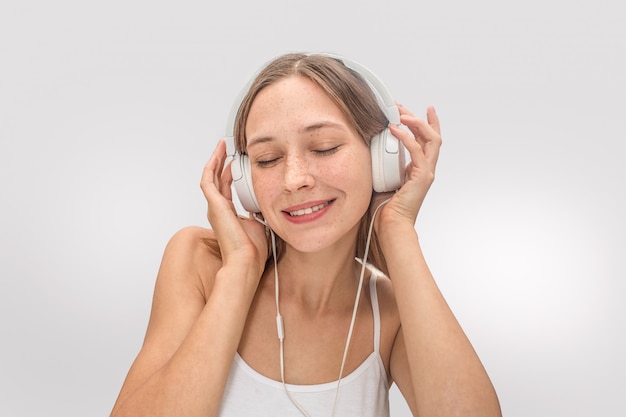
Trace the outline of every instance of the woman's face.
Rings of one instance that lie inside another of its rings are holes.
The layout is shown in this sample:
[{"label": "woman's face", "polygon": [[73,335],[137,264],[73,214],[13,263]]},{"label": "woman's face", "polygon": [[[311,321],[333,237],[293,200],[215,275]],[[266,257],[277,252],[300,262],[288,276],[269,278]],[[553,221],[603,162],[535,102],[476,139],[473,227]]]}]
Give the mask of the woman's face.
[{"label": "woman's face", "polygon": [[369,148],[351,127],[342,112],[322,89],[309,79],[293,76],[280,80],[261,90],[252,104],[246,125],[247,151],[250,159],[253,187],[264,218],[276,233],[292,247],[303,252],[314,252],[338,243],[354,244],[360,220],[368,208],[372,192],[371,161]]}]

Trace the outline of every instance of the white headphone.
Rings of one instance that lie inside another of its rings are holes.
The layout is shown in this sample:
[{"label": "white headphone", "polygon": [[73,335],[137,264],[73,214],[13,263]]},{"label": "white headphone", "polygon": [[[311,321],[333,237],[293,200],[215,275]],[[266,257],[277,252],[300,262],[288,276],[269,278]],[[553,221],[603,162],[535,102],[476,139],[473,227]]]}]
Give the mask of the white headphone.
[{"label": "white headphone", "polygon": [[[387,128],[373,137],[370,144],[370,149],[372,161],[372,169],[373,189],[377,192],[385,192],[397,190],[404,183],[405,155],[404,146]],[[228,153],[233,156],[231,170],[235,191],[244,209],[249,212],[256,213],[261,212],[252,185],[250,161],[247,155],[234,152],[234,139],[235,119],[240,106],[252,83],[252,78],[241,91],[230,112],[226,130],[226,143],[231,148]],[[389,91],[378,77],[364,66],[341,56],[326,54],[318,54],[339,60],[348,68],[353,70],[362,76],[368,84],[375,96],[379,106],[391,124],[400,126],[400,118],[399,111]]]}]

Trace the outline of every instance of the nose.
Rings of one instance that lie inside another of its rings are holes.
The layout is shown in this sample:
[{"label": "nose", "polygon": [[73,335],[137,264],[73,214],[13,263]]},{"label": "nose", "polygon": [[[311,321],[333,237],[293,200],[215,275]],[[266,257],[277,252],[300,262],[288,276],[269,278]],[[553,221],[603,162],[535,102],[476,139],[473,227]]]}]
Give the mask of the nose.
[{"label": "nose", "polygon": [[307,160],[300,155],[288,155],[285,161],[283,175],[283,188],[285,191],[292,192],[305,188],[313,186],[314,182],[314,178],[310,170],[310,166]]}]

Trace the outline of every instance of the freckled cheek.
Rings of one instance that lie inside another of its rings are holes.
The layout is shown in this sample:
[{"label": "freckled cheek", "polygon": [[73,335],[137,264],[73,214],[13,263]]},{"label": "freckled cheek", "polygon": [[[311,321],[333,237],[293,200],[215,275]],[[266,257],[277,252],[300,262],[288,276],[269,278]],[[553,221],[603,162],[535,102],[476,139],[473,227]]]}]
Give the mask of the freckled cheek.
[{"label": "freckled cheek", "polygon": [[345,167],[337,166],[330,166],[324,170],[319,173],[318,177],[318,182],[322,182],[332,187],[340,190],[349,191],[353,184],[356,176],[356,173],[353,171],[346,170]]},{"label": "freckled cheek", "polygon": [[263,173],[264,174],[255,175],[253,174],[252,180],[254,192],[258,202],[262,206],[267,202],[272,200],[280,191],[280,179],[270,175]]},{"label": "freckled cheek", "polygon": [[363,184],[367,188],[368,184],[372,184],[371,172],[372,174],[371,159],[369,152],[365,152],[349,156],[342,164],[342,169],[343,175],[347,176],[350,181],[354,181],[358,184]]},{"label": "freckled cheek", "polygon": [[325,167],[325,169],[319,173],[318,182],[323,181],[326,185],[351,196],[351,201],[355,204],[354,198],[357,197],[360,202],[358,205],[364,204],[369,205],[369,200],[371,197],[372,184],[371,169],[371,163],[369,159],[358,158],[355,154],[355,156],[343,159],[331,165]]}]

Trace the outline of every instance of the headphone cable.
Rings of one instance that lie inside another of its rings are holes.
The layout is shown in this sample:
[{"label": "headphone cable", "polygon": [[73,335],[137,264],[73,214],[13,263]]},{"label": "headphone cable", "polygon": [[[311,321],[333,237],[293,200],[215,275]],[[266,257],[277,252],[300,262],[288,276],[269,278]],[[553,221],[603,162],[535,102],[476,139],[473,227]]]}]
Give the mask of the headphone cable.
[{"label": "headphone cable", "polygon": [[[384,205],[389,202],[391,197],[378,205],[373,214],[369,225],[364,254],[362,259],[354,258],[361,263],[361,268],[357,292],[346,342],[342,359],[335,397],[332,408],[331,417],[334,417],[336,407],[338,402],[341,383],[343,376],[344,369],[356,319],[357,312],[362,289],[369,251],[374,221],[378,210]],[[279,295],[279,284],[276,251],[276,240],[274,232],[265,222],[254,216],[255,219],[261,222],[268,227],[271,235],[272,251],[274,266],[275,292],[276,308],[277,315],[276,320],[278,336],[280,344],[280,364],[281,382],[288,397],[297,409],[306,417],[310,417],[307,411],[297,402],[288,389],[285,379],[284,348],[284,339],[285,335],[282,315],[280,314]]]}]

